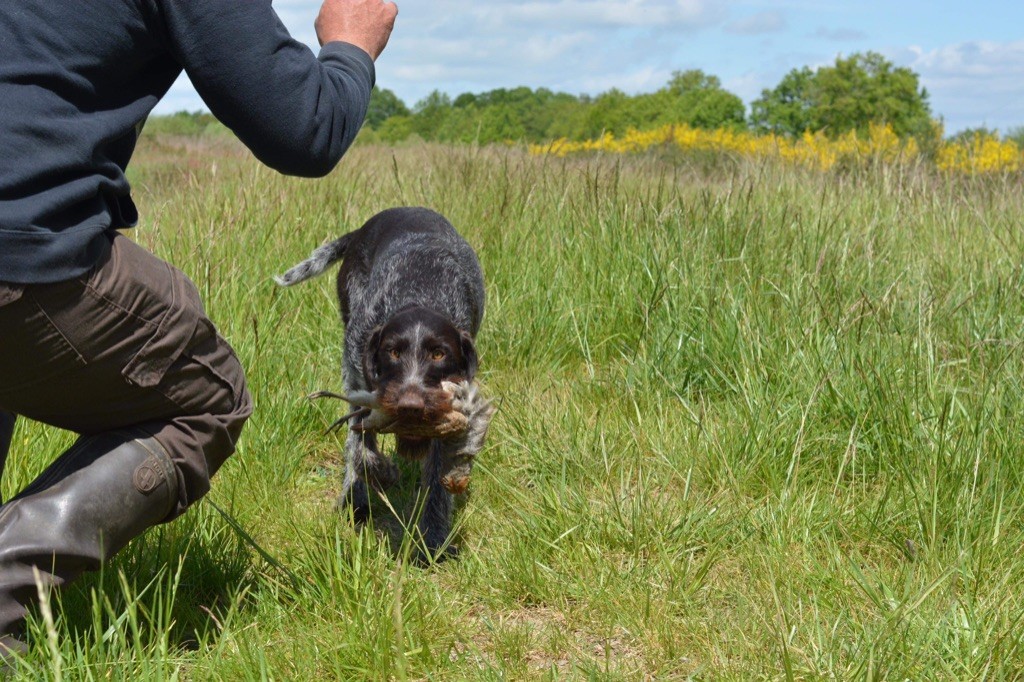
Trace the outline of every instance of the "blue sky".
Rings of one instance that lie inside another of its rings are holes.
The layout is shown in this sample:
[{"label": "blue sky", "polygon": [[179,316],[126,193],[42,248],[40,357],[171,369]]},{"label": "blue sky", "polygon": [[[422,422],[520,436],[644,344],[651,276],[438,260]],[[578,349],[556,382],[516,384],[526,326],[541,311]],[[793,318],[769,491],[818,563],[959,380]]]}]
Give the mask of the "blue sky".
[{"label": "blue sky", "polygon": [[[378,85],[392,90],[410,106],[435,89],[454,95],[512,86],[546,87],[575,94],[596,94],[615,87],[630,93],[654,91],[665,84],[673,71],[696,68],[719,77],[724,86],[749,104],[765,88],[773,88],[787,71],[806,65],[814,67],[833,62],[837,55],[873,50],[918,73],[929,94],[933,113],[943,119],[948,133],[982,125],[1003,130],[1024,125],[1024,4],[1013,0],[936,1],[730,0],[575,0],[529,1],[399,0],[399,17],[390,45],[377,63]],[[316,48],[312,23],[320,4],[315,0],[275,0],[274,7],[294,36]],[[157,113],[200,109],[204,106],[183,76],[157,109]]]}]

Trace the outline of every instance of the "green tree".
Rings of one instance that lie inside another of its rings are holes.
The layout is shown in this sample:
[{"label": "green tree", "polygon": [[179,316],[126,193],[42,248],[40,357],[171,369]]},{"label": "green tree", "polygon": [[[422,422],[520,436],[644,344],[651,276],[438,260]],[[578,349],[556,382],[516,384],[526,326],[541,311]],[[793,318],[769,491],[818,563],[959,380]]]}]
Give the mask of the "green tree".
[{"label": "green tree", "polygon": [[624,133],[627,128],[635,125],[635,120],[629,116],[631,99],[626,93],[614,88],[596,97],[586,108],[581,127],[570,136],[579,139],[595,138],[606,132],[610,132],[617,135]]},{"label": "green tree", "polygon": [[666,87],[655,94],[655,99],[664,106],[655,122],[660,124],[669,123],[682,123],[698,128],[712,129],[724,127],[738,127],[745,124],[745,108],[741,99],[734,94],[723,89],[719,78],[699,70],[675,71]]},{"label": "green tree", "polygon": [[484,143],[521,140],[525,138],[526,132],[522,122],[522,117],[516,115],[517,113],[513,107],[505,105],[488,107],[482,111],[480,116],[477,120],[477,141]]},{"label": "green tree", "polygon": [[405,140],[415,133],[415,129],[412,116],[392,116],[384,121],[376,131],[382,141],[388,143],[395,143]]},{"label": "green tree", "polygon": [[445,123],[453,108],[450,97],[445,93],[435,90],[415,105],[412,119],[414,131],[426,140],[435,140],[439,131],[444,127]]},{"label": "green tree", "polygon": [[978,127],[972,127],[964,129],[950,136],[950,141],[961,143],[969,143],[973,141],[978,137],[999,139],[998,131],[984,126]]},{"label": "green tree", "polygon": [[822,130],[831,135],[839,135],[851,130],[866,131],[871,123],[890,124],[898,135],[928,135],[933,129],[927,91],[920,87],[918,75],[906,67],[896,67],[879,53],[870,52],[837,59],[834,65],[822,67],[812,73],[807,68],[792,70],[774,90],[764,90],[761,97],[753,103],[752,123],[758,128],[797,136],[807,130]]},{"label": "green tree", "polygon": [[908,68],[895,66],[878,53],[870,52],[865,54],[856,54],[846,59],[838,58],[834,66],[819,68],[814,80],[814,95],[813,124],[815,128],[838,134],[852,129],[862,131],[871,123],[890,124],[899,136],[925,132],[930,127],[931,117],[927,92],[919,86],[918,76]]},{"label": "green tree", "polygon": [[456,108],[466,108],[475,105],[477,100],[477,96],[471,93],[462,93],[456,97],[452,105]]},{"label": "green tree", "polygon": [[815,75],[809,67],[791,70],[773,90],[762,90],[762,96],[752,103],[751,116],[751,125],[760,132],[770,132],[798,136],[811,127],[811,112],[813,108],[812,92],[811,87]]},{"label": "green tree", "polygon": [[579,98],[563,93],[556,93],[544,88],[533,90],[526,86],[509,89],[501,88],[477,94],[462,94],[452,103],[455,108],[473,112],[473,118],[467,125],[474,131],[471,139],[484,143],[498,141],[519,140],[538,142],[548,139],[554,119],[563,114],[566,106],[576,106]]},{"label": "green tree", "polygon": [[391,90],[374,87],[371,93],[365,124],[376,131],[386,119],[396,116],[409,116],[410,112],[407,106]]},{"label": "green tree", "polygon": [[666,124],[688,124],[695,127],[712,128],[744,125],[744,105],[737,96],[723,89],[718,78],[696,70],[674,73],[668,84],[655,93],[632,95],[613,89],[594,97],[557,93],[544,88],[534,90],[527,87],[500,88],[480,93],[462,93],[453,100],[446,94],[435,91],[416,104],[411,114],[391,92],[383,91],[378,97],[371,125],[383,141],[398,141],[414,133],[426,140],[487,143],[510,141],[541,142],[559,137],[574,139],[594,138],[605,132],[621,135],[631,128],[642,130]]},{"label": "green tree", "polygon": [[448,109],[441,125],[433,133],[432,140],[446,142],[471,143],[479,141],[480,121],[480,113],[477,107],[473,106],[463,107],[453,107]]},{"label": "green tree", "polygon": [[745,123],[745,106],[739,97],[723,89],[718,78],[698,70],[675,72],[666,86],[656,92],[631,96],[614,89],[600,95],[590,103],[582,102],[578,105],[585,110],[580,127],[568,136],[578,139],[594,137],[606,131],[620,135],[630,128],[644,130],[668,124],[684,124],[699,128],[742,127]]}]

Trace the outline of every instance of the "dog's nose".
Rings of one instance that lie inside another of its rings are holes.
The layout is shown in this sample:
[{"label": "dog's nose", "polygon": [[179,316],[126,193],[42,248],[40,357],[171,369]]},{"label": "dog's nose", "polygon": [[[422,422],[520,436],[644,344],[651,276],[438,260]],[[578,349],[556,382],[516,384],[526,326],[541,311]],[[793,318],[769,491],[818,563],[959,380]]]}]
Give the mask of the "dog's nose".
[{"label": "dog's nose", "polygon": [[396,407],[400,414],[406,416],[419,416],[425,411],[425,402],[423,396],[414,392],[406,392],[399,397]]}]

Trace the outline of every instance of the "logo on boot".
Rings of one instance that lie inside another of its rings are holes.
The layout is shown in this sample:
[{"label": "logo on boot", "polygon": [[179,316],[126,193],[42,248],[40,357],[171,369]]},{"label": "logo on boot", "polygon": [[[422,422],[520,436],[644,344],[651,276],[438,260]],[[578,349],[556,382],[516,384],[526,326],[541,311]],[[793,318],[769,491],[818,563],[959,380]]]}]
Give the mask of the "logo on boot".
[{"label": "logo on boot", "polygon": [[150,457],[137,467],[134,472],[133,479],[134,485],[138,491],[145,494],[149,494],[161,484],[164,480],[163,474],[158,461],[155,457]]}]

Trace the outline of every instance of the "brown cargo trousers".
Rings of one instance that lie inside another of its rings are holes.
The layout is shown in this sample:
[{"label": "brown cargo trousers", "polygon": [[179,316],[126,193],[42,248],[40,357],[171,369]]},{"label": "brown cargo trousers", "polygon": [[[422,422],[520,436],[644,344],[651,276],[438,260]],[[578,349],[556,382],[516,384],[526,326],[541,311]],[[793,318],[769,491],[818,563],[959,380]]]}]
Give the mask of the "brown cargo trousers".
[{"label": "brown cargo trousers", "polygon": [[[92,434],[132,426],[149,433],[164,446],[177,468],[179,503],[167,520],[177,516],[209,490],[210,478],[234,450],[243,425],[253,409],[238,358],[209,320],[194,284],[181,272],[119,234],[113,235],[110,254],[85,276],[55,284],[12,285],[0,282],[0,410],[82,434]],[[6,420],[0,414],[0,432]]]}]

